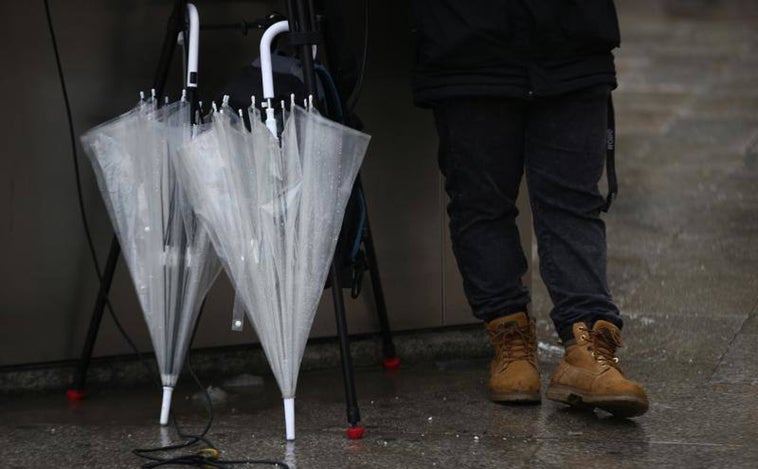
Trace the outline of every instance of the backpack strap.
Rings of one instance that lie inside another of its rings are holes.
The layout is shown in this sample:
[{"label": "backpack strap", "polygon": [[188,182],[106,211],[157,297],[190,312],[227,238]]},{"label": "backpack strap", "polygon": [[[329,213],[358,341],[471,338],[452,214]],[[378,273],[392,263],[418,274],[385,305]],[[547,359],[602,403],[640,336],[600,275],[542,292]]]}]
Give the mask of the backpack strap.
[{"label": "backpack strap", "polygon": [[609,93],[608,104],[608,109],[606,141],[606,170],[608,186],[608,193],[605,204],[601,210],[607,213],[612,203],[616,199],[618,192],[618,185],[615,166],[615,115],[612,97]]}]

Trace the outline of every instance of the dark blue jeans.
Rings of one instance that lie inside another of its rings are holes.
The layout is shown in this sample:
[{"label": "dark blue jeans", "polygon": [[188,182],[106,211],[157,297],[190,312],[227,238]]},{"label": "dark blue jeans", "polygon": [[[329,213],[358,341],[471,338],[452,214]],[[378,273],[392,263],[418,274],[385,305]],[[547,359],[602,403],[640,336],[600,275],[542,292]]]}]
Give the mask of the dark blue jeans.
[{"label": "dark blue jeans", "polygon": [[540,260],[540,272],[554,305],[550,315],[563,341],[572,339],[571,329],[573,322],[584,321],[590,325],[601,318],[622,327],[622,320],[609,292],[606,276],[606,243],[605,226],[600,213],[605,201],[598,185],[604,171],[609,87],[604,85],[556,97],[527,100],[505,98],[457,98],[438,103],[434,111],[440,141],[439,164],[445,177],[453,248],[464,283],[465,293],[476,317],[485,321],[526,309],[531,297],[521,280],[527,269],[527,261],[521,247],[515,221],[518,211],[515,205],[522,176],[525,168]]}]

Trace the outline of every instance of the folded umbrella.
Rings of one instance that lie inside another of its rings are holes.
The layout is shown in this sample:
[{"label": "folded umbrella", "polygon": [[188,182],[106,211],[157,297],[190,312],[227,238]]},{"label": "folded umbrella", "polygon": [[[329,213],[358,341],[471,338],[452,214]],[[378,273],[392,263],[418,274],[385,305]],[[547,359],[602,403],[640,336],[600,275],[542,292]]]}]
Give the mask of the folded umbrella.
[{"label": "folded umbrella", "polygon": [[202,302],[220,269],[207,232],[200,226],[177,181],[170,155],[191,139],[190,104],[184,99],[157,109],[154,96],[123,115],[92,129],[82,136],[82,142],[92,164],[100,190],[122,249],[123,255],[135,286],[154,349],[164,391],[160,422],[167,425],[172,392],[183,364]]},{"label": "folded umbrella", "polygon": [[196,213],[211,234],[214,246],[257,333],[284,400],[287,439],[294,439],[294,401],[298,372],[309,333],[330,267],[348,198],[368,145],[369,136],[320,116],[312,107],[291,106],[280,141],[262,121],[254,108],[250,112],[251,128],[249,132],[235,121],[236,116],[230,113],[224,118],[214,118],[211,125],[176,154],[175,164],[181,182]]}]

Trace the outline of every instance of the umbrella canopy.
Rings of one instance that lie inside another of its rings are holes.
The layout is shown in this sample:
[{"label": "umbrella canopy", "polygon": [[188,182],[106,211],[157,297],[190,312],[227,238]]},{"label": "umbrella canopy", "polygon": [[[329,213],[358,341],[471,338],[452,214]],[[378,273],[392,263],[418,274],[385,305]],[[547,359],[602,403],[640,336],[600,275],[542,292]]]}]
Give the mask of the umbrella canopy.
[{"label": "umbrella canopy", "polygon": [[319,115],[314,109],[292,106],[279,141],[261,121],[259,113],[251,109],[251,132],[236,123],[234,118],[215,118],[207,130],[181,149],[176,156],[177,172],[195,211],[209,231],[215,248],[257,333],[285,401],[287,439],[294,439],[294,400],[298,373],[305,346],[331,263],[347,201],[370,139],[368,135],[338,124]]},{"label": "umbrella canopy", "polygon": [[160,424],[167,424],[172,391],[182,367],[203,299],[221,268],[206,231],[201,228],[183,192],[177,183],[176,175],[170,155],[191,138],[190,104],[183,99],[156,110],[155,98],[142,102],[132,110],[82,135],[82,143],[89,157],[136,290],[153,345],[164,389]]}]

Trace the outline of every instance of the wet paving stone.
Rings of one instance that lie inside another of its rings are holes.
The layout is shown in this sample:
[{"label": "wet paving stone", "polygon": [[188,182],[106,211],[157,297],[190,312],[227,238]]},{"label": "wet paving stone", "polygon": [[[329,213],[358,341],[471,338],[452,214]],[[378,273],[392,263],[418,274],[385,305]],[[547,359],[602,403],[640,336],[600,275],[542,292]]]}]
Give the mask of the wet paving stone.
[{"label": "wet paving stone", "polygon": [[[725,455],[738,465],[750,460],[757,431],[753,425],[757,400],[753,386],[709,383],[713,363],[623,358],[624,371],[648,386],[652,403],[649,413],[635,420],[614,419],[604,412],[577,411],[546,400],[540,405],[504,406],[486,400],[486,360],[459,360],[383,374],[374,370],[359,370],[357,377],[365,436],[357,442],[344,438],[344,404],[337,370],[303,373],[297,400],[298,438],[293,444],[284,443],[280,396],[270,377],[252,390],[229,390],[229,400],[214,407],[216,420],[209,437],[229,457],[286,460],[295,467],[488,467],[574,464],[583,455],[595,455],[604,465],[663,463],[678,465],[673,455],[667,460],[664,452],[690,448],[709,461]],[[173,431],[156,425],[159,393],[149,388],[102,392],[74,407],[67,406],[63,397],[55,395],[5,402],[0,423],[0,443],[12,450],[5,455],[11,467],[50,467],[44,464],[54,459],[59,467],[134,467],[139,461],[130,450],[178,440]],[[188,397],[196,391],[185,383],[177,390],[176,414],[186,430],[196,430],[204,424],[203,407]],[[543,380],[545,387],[556,362],[544,359]]]},{"label": "wet paving stone", "polygon": [[744,330],[738,335],[737,335],[720,361],[719,365],[710,381],[717,383],[758,385],[758,360],[755,359],[758,354],[758,334],[754,333],[748,333]]}]

